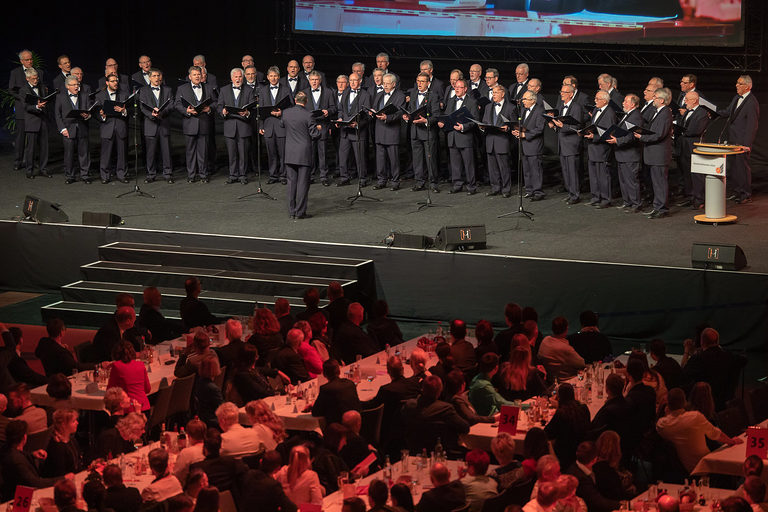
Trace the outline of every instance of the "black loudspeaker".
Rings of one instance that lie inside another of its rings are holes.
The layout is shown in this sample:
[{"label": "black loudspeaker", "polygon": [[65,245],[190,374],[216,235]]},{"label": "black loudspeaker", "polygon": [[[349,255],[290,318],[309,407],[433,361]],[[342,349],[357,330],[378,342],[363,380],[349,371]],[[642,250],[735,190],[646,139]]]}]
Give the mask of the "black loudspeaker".
[{"label": "black loudspeaker", "polygon": [[439,231],[435,239],[435,247],[442,250],[450,251],[457,250],[462,251],[472,249],[482,249],[486,248],[486,229],[485,225],[456,225],[452,226],[443,226]]},{"label": "black loudspeaker", "polygon": [[420,235],[397,233],[393,233],[393,237],[392,246],[408,248],[425,249],[432,246],[432,240],[428,237],[424,235]]},{"label": "black loudspeaker", "polygon": [[738,245],[726,244],[704,243],[694,243],[692,247],[692,264],[693,268],[698,268],[724,270],[740,270],[747,265],[746,257],[742,249]]},{"label": "black loudspeaker", "polygon": [[116,226],[123,224],[121,217],[113,213],[101,212],[88,212],[84,211],[82,214],[82,225],[99,226],[109,227]]},{"label": "black loudspeaker", "polygon": [[52,203],[28,194],[25,198],[23,206],[23,213],[25,217],[38,223],[55,222],[68,222],[69,219],[66,213],[60,209],[61,204]]}]

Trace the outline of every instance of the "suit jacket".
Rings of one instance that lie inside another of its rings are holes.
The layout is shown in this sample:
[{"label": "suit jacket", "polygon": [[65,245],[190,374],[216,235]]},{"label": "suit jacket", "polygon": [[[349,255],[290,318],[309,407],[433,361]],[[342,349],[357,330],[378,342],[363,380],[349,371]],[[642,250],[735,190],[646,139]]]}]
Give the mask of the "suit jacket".
[{"label": "suit jacket", "polygon": [[160,90],[158,107],[163,105],[166,101],[170,99],[171,103],[159,113],[157,117],[152,116],[152,109],[145,106],[145,104],[155,107],[155,97],[151,87],[142,87],[139,92],[140,108],[144,116],[143,127],[145,136],[152,137],[159,135],[166,136],[170,134],[170,122],[169,117],[173,110],[173,94],[171,88],[161,84]]},{"label": "suit jacket", "polygon": [[[209,132],[211,114],[202,112],[197,115],[188,114],[186,108],[182,102],[182,98],[193,106],[199,103],[193,91],[191,83],[184,83],[178,87],[174,107],[183,116],[182,127],[183,134],[188,136],[207,135]],[[211,97],[215,99],[212,89],[207,84],[202,84],[202,90],[201,101]],[[211,109],[216,108],[211,103]]]},{"label": "suit jacket", "polygon": [[[594,138],[590,140],[588,138],[587,147],[589,160],[596,162],[606,162],[611,159],[612,149],[611,145],[605,142],[599,142],[599,135],[595,134]],[[601,114],[597,119],[595,124],[595,114],[597,109],[593,110],[591,123],[603,129],[609,129],[615,122],[615,112],[610,106],[606,105]]]},{"label": "suit jacket", "polygon": [[351,380],[339,377],[328,382],[320,387],[317,398],[312,408],[312,415],[318,417],[323,416],[326,420],[326,425],[335,422],[341,423],[342,414],[347,411],[352,410],[361,411],[361,406],[355,384]]},{"label": "suit jacket", "polygon": [[[472,148],[474,145],[474,138],[471,132],[476,126],[474,122],[470,121],[463,125],[464,132],[460,132],[454,129],[447,133],[446,139],[449,147],[466,148]],[[477,104],[470,94],[465,94],[462,106],[467,108],[473,117],[477,117]],[[444,112],[447,115],[452,113],[456,110],[457,98],[453,97],[446,102]]]},{"label": "suit jacket", "polygon": [[405,96],[403,92],[395,88],[391,93],[388,102],[384,103],[385,92],[381,92],[374,98],[372,108],[377,111],[383,108],[387,105],[394,105],[399,109],[396,113],[388,115],[384,121],[377,118],[373,118],[376,126],[375,135],[375,143],[389,145],[398,145],[400,137],[400,129],[402,118],[402,110],[405,105]]},{"label": "suit jacket", "polygon": [[399,425],[401,425],[401,411],[403,403],[407,400],[418,396],[420,390],[416,387],[406,378],[401,376],[380,387],[376,395],[373,399],[363,402],[362,407],[364,409],[374,408],[384,403],[381,433],[387,440],[397,436],[397,430]]},{"label": "suit jacket", "polygon": [[632,450],[646,433],[654,428],[656,417],[656,398],[655,391],[650,387],[641,383],[634,386],[626,393],[625,397],[630,409],[627,431],[626,435],[622,436],[622,440],[627,444],[627,449]]},{"label": "suit jacket", "polygon": [[40,477],[34,460],[30,454],[15,449],[10,447],[5,447],[2,459],[2,463],[0,471],[2,475],[2,499],[6,501],[13,498],[16,486],[21,485],[32,487],[37,489],[53,486],[61,477],[56,477],[46,478]]},{"label": "suit jacket", "polygon": [[[496,133],[489,131],[485,131],[485,147],[487,154],[502,154],[509,153],[510,149],[510,136],[509,131],[505,133]],[[516,105],[509,101],[505,98],[495,124],[500,127],[503,123],[500,116],[502,116],[511,121],[515,121],[517,117]],[[487,106],[484,112],[482,121],[487,124],[492,124],[495,107],[493,102]]]},{"label": "suit jacket", "polygon": [[[615,157],[618,162],[640,162],[642,158],[642,145],[639,140],[635,137],[633,132],[631,132],[622,137],[616,137],[617,141],[615,152]],[[644,121],[639,109],[635,108],[622,120],[637,126],[644,126]],[[621,127],[624,128],[627,126],[622,124]]]},{"label": "suit jacket", "polygon": [[612,347],[609,338],[604,334],[598,331],[590,330],[582,330],[568,336],[568,340],[570,344],[574,349],[584,360],[587,365],[597,361],[602,361],[608,356],[612,354]]},{"label": "suit jacket", "polygon": [[[21,93],[21,89],[27,82],[25,72],[23,66],[19,66],[11,71],[9,78],[9,83],[8,88],[16,100],[14,106],[17,116],[23,115],[24,109],[24,103],[25,93]],[[43,70],[35,68],[38,71],[39,81],[40,85],[45,83]]]},{"label": "suit jacket", "polygon": [[734,97],[724,114],[728,116],[730,123],[728,130],[728,142],[732,144],[738,144],[752,147],[757,132],[759,116],[759,102],[755,96],[754,92],[750,92],[742,102],[741,106],[737,109],[738,96]]},{"label": "suit jacket", "polygon": [[[135,87],[134,82],[141,85],[142,88],[149,85],[149,82],[145,79],[143,70],[139,69],[131,75],[131,88]],[[147,74],[148,79],[149,74]]]},{"label": "suit jacket", "polygon": [[[127,111],[122,112],[124,115],[111,116],[105,109],[106,118],[104,119],[99,115],[95,116],[100,122],[100,137],[103,139],[109,139],[115,136],[122,139],[127,137]],[[96,94],[95,100],[103,106],[105,101],[109,101],[109,96],[106,90]],[[128,95],[119,88],[115,96],[115,101],[125,100]]]},{"label": "suit jacket", "polygon": [[470,81],[467,79],[468,86],[468,90],[471,94],[471,91],[476,90],[479,95],[487,97],[490,89],[484,79],[481,77],[479,81],[478,87],[473,89]]},{"label": "suit jacket", "polygon": [[112,360],[112,349],[122,341],[120,332],[115,315],[112,315],[97,331],[93,339],[93,347],[98,354],[100,361],[107,361]]},{"label": "suit jacket", "polygon": [[567,473],[576,477],[579,481],[576,494],[583,499],[589,511],[602,512],[610,512],[619,508],[619,501],[610,499],[601,494],[591,476],[584,473],[575,463],[568,468]]},{"label": "suit jacket", "polygon": [[418,399],[411,399],[406,402],[402,410],[403,419],[408,433],[407,443],[410,449],[421,449],[428,446],[433,446],[435,437],[440,437],[443,445],[448,449],[456,449],[458,445],[458,435],[469,433],[469,423],[461,417],[453,406],[446,402],[439,400],[428,402],[419,397]]},{"label": "suit jacket", "polygon": [[521,84],[522,86],[518,88],[519,83],[517,82],[511,84],[508,89],[507,98],[517,101],[521,101],[522,97],[527,90],[529,79],[527,79]]},{"label": "suit jacket", "polygon": [[667,389],[671,389],[675,387],[680,387],[683,379],[683,371],[679,363],[674,359],[665,355],[651,368],[659,373],[663,378],[666,385]]},{"label": "suit jacket", "polygon": [[709,383],[712,389],[713,396],[717,410],[722,410],[725,406],[726,402],[732,398],[738,384],[740,372],[747,362],[744,357],[725,350],[718,345],[692,355],[683,369],[684,382],[688,385],[701,381]]},{"label": "suit jacket", "polygon": [[[434,141],[438,135],[438,130],[435,117],[440,115],[440,102],[438,97],[427,91],[426,99],[427,105],[427,110],[428,116],[424,116],[427,120],[427,124],[415,124],[409,122],[411,127],[410,134],[410,140],[430,140]],[[412,112],[418,108],[418,89],[415,87],[408,92],[409,100],[407,107],[407,111]]]},{"label": "suit jacket", "polygon": [[[38,109],[36,105],[29,105],[24,103],[24,115],[25,125],[24,123],[25,132],[39,132],[43,124],[48,122],[48,112],[52,111],[56,98],[49,100],[42,109]],[[25,85],[20,88],[20,93],[24,98],[28,94],[35,94],[29,83],[25,81]],[[50,92],[46,86],[38,81],[38,96],[45,96]]]},{"label": "suit jacket", "polygon": [[309,83],[307,79],[302,72],[299,72],[296,78],[297,80],[295,88],[292,91],[288,82],[289,78],[287,75],[284,76],[279,79],[279,83],[285,87],[286,87],[288,92],[294,97],[299,92],[309,87]]},{"label": "suit jacket", "polygon": [[290,108],[283,111],[282,117],[281,121],[285,129],[286,143],[286,148],[289,148],[285,155],[285,163],[290,165],[305,166],[312,166],[314,161],[312,146],[312,139],[320,139],[321,133],[317,128],[317,122],[313,119],[310,111],[306,108],[297,104]]},{"label": "suit jacket", "polygon": [[[78,134],[88,134],[88,122],[80,117],[76,119],[66,117],[74,108],[68,92],[57,94],[54,110],[54,115],[59,133],[66,128],[68,130],[69,138],[76,138]],[[90,107],[91,103],[88,99],[87,95],[82,90],[78,93],[77,102],[77,109],[84,110]]]},{"label": "suit jacket", "polygon": [[123,484],[107,488],[101,505],[105,509],[111,509],[115,512],[133,512],[140,509],[142,502],[140,492],[134,487],[127,487]]},{"label": "suit jacket", "polygon": [[624,98],[624,95],[620,93],[617,89],[616,90],[615,88],[610,91],[609,96],[610,96],[610,100],[620,107],[622,106]]},{"label": "suit jacket", "polygon": [[[583,104],[578,102],[574,95],[565,114],[573,117],[580,124],[576,126],[572,126],[564,124],[562,128],[556,128],[558,139],[558,152],[560,156],[572,156],[581,154],[581,137],[577,134],[577,130],[581,128],[584,122],[586,116]],[[563,100],[558,100],[556,107],[558,111],[558,115],[562,114],[564,106]],[[587,97],[582,92],[581,97]]]},{"label": "suit jacket", "polygon": [[180,315],[185,328],[190,329],[194,327],[211,325],[220,323],[221,319],[211,314],[207,307],[203,302],[196,298],[190,297],[186,297],[180,301]]},{"label": "suit jacket", "polygon": [[444,512],[462,508],[466,503],[465,489],[463,485],[459,480],[455,480],[450,483],[433,488],[423,494],[418,504],[415,508],[416,512]]},{"label": "suit jacket", "polygon": [[329,124],[331,119],[337,119],[337,107],[334,92],[322,83],[320,87],[320,92],[319,101],[315,102],[311,88],[304,89],[303,92],[307,95],[308,101],[306,109],[311,110],[328,110],[328,117],[315,118],[315,123],[323,125],[322,136],[324,141],[329,134]]},{"label": "suit jacket", "polygon": [[672,154],[672,127],[673,113],[669,107],[664,106],[658,111],[656,115],[650,122],[647,128],[654,133],[651,135],[643,135],[640,140],[644,142],[645,146],[643,152],[643,160],[645,164],[659,166],[668,166],[671,160]]},{"label": "suit jacket", "polygon": [[208,477],[209,485],[217,487],[219,491],[224,491],[229,490],[233,495],[236,501],[239,497],[240,486],[241,480],[249,470],[248,466],[240,459],[229,456],[221,456],[208,458],[190,465],[189,470],[202,469]]},{"label": "suit jacket", "polygon": [[451,356],[453,357],[455,366],[459,369],[465,372],[475,366],[477,364],[474,346],[465,339],[454,342],[451,346]]},{"label": "suit jacket", "polygon": [[681,123],[683,130],[683,139],[692,149],[693,142],[698,140],[706,129],[709,122],[709,117],[706,111],[702,107],[698,107],[686,118],[684,114],[681,119]]},{"label": "suit jacket", "polygon": [[15,350],[8,348],[2,348],[0,351],[1,354],[0,359],[3,362],[7,360],[7,370],[11,378],[17,382],[23,382],[27,384],[32,388],[47,384],[48,380],[45,376],[38,373],[31,369],[26,361],[17,354]]},{"label": "suit jacket", "polygon": [[251,88],[243,85],[241,87],[237,105],[235,105],[234,92],[232,84],[228,84],[221,89],[218,96],[218,100],[216,108],[219,114],[224,117],[223,128],[223,135],[228,138],[243,137],[251,137],[253,133],[252,126],[249,118],[240,115],[229,111],[226,116],[223,116],[222,110],[226,105],[235,106],[243,106],[254,101],[253,92]]},{"label": "suit jacket", "polygon": [[266,474],[260,470],[250,470],[242,477],[242,490],[238,506],[238,510],[257,510],[261,512],[296,512],[297,506],[286,496],[282,486],[278,481]]},{"label": "suit jacket", "polygon": [[525,130],[525,136],[522,140],[522,151],[524,156],[532,156],[541,155],[543,151],[543,134],[546,124],[546,120],[543,116],[543,106],[536,104],[532,107],[527,119],[523,117],[522,126]]},{"label": "suit jacket", "polygon": [[586,104],[590,103],[590,99],[587,94],[580,90],[577,90],[574,95],[573,101],[574,101],[584,109],[586,109]]},{"label": "suit jacket", "polygon": [[67,77],[61,72],[57,72],[55,77],[54,77],[52,82],[53,88],[58,89],[62,93],[68,92],[65,85],[65,81]]},{"label": "suit jacket", "polygon": [[[367,91],[360,89],[354,100],[350,101],[351,89],[347,87],[342,95],[338,110],[338,117],[345,121],[349,120],[362,109],[371,108],[371,98]],[[359,136],[361,141],[368,141],[368,130],[364,128],[370,120],[370,116],[364,115],[359,118]],[[343,127],[340,136],[355,143],[358,139],[358,128]]]},{"label": "suit jacket", "polygon": [[361,328],[348,320],[344,320],[334,334],[332,348],[342,360],[348,364],[355,361],[357,355],[361,355],[364,358],[376,353],[379,349],[374,341]]},{"label": "suit jacket", "polygon": [[310,376],[304,364],[303,358],[293,349],[285,345],[274,354],[271,360],[271,364],[273,368],[283,371],[291,380],[294,385],[309,380]]},{"label": "suit jacket", "polygon": [[619,434],[623,438],[626,432],[629,417],[631,412],[628,404],[626,400],[622,395],[614,398],[609,398],[597,412],[592,420],[590,427],[590,438],[596,438],[603,432],[607,430],[611,430]]},{"label": "suit jacket", "polygon": [[57,373],[62,373],[68,376],[72,374],[73,370],[77,369],[79,365],[70,351],[51,338],[45,337],[39,341],[35,351],[35,355],[41,362],[47,377]]},{"label": "suit jacket", "polygon": [[[445,83],[438,78],[434,77],[433,76],[428,87],[428,92],[433,93],[439,98],[441,98],[444,96],[446,89]],[[414,89],[416,86],[414,82]]]},{"label": "suit jacket", "polygon": [[[279,81],[277,92],[274,101],[270,90],[271,84],[268,84],[260,86],[258,95],[260,107],[269,106],[273,106],[282,101],[284,97],[290,96],[290,90],[287,85]],[[280,118],[270,114],[261,120],[261,124],[265,137],[285,137],[285,129]]]}]

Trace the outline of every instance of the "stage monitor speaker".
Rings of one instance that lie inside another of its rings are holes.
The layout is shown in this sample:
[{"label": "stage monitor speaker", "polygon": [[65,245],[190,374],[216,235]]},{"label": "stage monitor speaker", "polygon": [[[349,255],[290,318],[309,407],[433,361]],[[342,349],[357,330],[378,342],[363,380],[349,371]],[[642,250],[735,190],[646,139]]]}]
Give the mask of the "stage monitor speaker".
[{"label": "stage monitor speaker", "polygon": [[742,249],[738,245],[728,244],[704,243],[694,243],[692,247],[692,264],[693,268],[698,268],[722,270],[740,270],[747,265],[746,257]]},{"label": "stage monitor speaker", "polygon": [[465,225],[443,226],[439,231],[435,239],[434,245],[438,249],[449,251],[457,250],[461,251],[473,249],[482,249],[486,248],[486,228],[484,224],[482,225]]},{"label": "stage monitor speaker", "polygon": [[399,233],[393,233],[392,236],[393,237],[391,245],[398,247],[420,249],[425,249],[432,246],[432,240],[428,237],[424,235],[420,235]]},{"label": "stage monitor speaker", "polygon": [[82,225],[111,227],[123,224],[121,217],[113,213],[101,212],[88,212],[84,211],[82,214]]},{"label": "stage monitor speaker", "polygon": [[69,219],[66,213],[60,209],[61,204],[52,203],[31,195],[26,195],[23,206],[23,213],[26,219],[32,220],[38,223],[59,222],[68,222]]}]

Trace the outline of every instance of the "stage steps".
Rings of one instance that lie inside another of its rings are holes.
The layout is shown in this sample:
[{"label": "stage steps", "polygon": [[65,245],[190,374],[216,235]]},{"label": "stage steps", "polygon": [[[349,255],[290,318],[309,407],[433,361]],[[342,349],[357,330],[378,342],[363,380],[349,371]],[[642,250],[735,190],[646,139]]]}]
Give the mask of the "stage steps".
[{"label": "stage steps", "polygon": [[83,279],[61,287],[62,300],[41,309],[42,318],[60,317],[68,324],[99,327],[107,316],[115,312],[114,300],[117,293],[128,293],[134,296],[138,314],[145,286],[158,286],[163,297],[162,308],[168,312],[171,318],[178,317],[179,302],[186,296],[183,286],[187,277],[196,276],[201,280],[203,290],[200,297],[216,316],[250,316],[255,306],[272,308],[277,297],[287,298],[294,314],[304,309],[302,295],[309,286],[317,288],[321,298],[321,307],[327,305],[326,292],[328,284],[333,281],[340,281],[346,296],[370,306],[375,297],[375,277],[372,260],[272,253],[216,248],[193,247],[125,242],[115,242],[99,247],[99,260],[80,266]]}]

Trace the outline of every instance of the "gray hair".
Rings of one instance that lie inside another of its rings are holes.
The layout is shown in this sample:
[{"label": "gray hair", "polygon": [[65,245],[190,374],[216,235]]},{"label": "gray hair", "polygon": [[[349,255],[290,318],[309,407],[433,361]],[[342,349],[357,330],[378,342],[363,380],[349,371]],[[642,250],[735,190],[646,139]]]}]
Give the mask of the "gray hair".
[{"label": "gray hair", "polygon": [[540,79],[536,78],[531,78],[529,81],[529,86],[531,85],[538,84],[539,87],[542,87],[542,83]]},{"label": "gray hair", "polygon": [[608,101],[610,100],[610,96],[608,92],[601,90],[596,93],[596,97],[597,97],[603,100]]},{"label": "gray hair", "polygon": [[33,52],[31,50],[27,49],[22,49],[18,54],[18,58],[21,59],[23,55],[28,53],[31,56],[33,56]]},{"label": "gray hair", "polygon": [[537,93],[533,91],[529,90],[528,90],[523,94],[530,94],[531,96],[531,98],[534,102],[537,101],[538,97]]},{"label": "gray hair", "polygon": [[527,63],[521,63],[516,66],[516,70],[519,69],[524,69],[526,73],[529,73],[529,67]]},{"label": "gray hair", "polygon": [[278,66],[270,66],[267,71],[267,75],[268,74],[273,72],[278,74],[279,77],[280,73],[280,70]]},{"label": "gray hair", "polygon": [[659,86],[657,87],[663,87],[664,85],[664,80],[660,77],[651,77],[649,81],[649,85],[651,83],[655,83]]},{"label": "gray hair", "polygon": [[25,70],[25,76],[28,78],[30,78],[34,76],[38,76],[38,71],[33,68],[30,68]]},{"label": "gray hair", "polygon": [[336,81],[343,80],[341,79],[348,81],[349,79],[348,75],[344,74],[341,74],[337,76]]},{"label": "gray hair", "polygon": [[382,76],[384,75],[384,71],[379,68],[377,68],[372,71],[372,75],[374,75],[381,74]]},{"label": "gray hair", "polygon": [[429,67],[430,70],[434,70],[434,66],[431,60],[427,59],[421,61],[419,67],[425,66],[425,65]]},{"label": "gray hair", "polygon": [[357,61],[359,62],[354,62],[352,65],[352,69],[354,69],[356,67],[361,67],[363,72],[365,71],[365,64],[361,62]]},{"label": "gray hair", "polygon": [[489,73],[491,73],[494,77],[498,78],[499,77],[499,73],[498,69],[494,68],[487,68],[486,70],[486,74]]},{"label": "gray hair", "polygon": [[313,70],[308,75],[308,77],[316,77],[321,78],[322,76],[319,71]]},{"label": "gray hair", "polygon": [[671,90],[669,88],[664,87],[664,88],[657,88],[654,94],[659,96],[663,101],[665,105],[669,105],[672,94],[671,95]]},{"label": "gray hair", "polygon": [[397,77],[395,74],[391,73],[387,73],[383,75],[382,80],[386,79],[390,79],[395,85],[397,82]]},{"label": "gray hair", "polygon": [[207,62],[204,55],[200,54],[193,56],[193,61],[197,60],[201,60],[203,63],[207,63]]},{"label": "gray hair", "polygon": [[202,73],[202,69],[200,66],[196,66],[192,65],[194,66],[190,66],[188,70],[188,74],[190,74],[194,71],[198,71],[198,72]]},{"label": "gray hair", "polygon": [[560,87],[562,88],[566,88],[567,91],[573,94],[574,92],[575,94],[575,88],[571,85],[569,84],[565,84]]},{"label": "gray hair", "polygon": [[78,83],[79,85],[79,81],[76,76],[72,75],[71,75],[65,79],[65,85],[68,85],[72,83]]},{"label": "gray hair", "polygon": [[238,72],[244,75],[244,71],[243,69],[239,67],[234,67],[236,68],[232,68],[230,72],[230,77],[231,77]]},{"label": "gray hair", "polygon": [[635,94],[629,94],[625,96],[627,97],[632,104],[632,105],[636,107],[639,106],[640,102],[640,97]]},{"label": "gray hair", "polygon": [[381,52],[376,55],[376,59],[380,58],[381,57],[386,58],[386,59],[388,63],[390,58],[389,55],[385,52]]},{"label": "gray hair", "polygon": [[746,85],[752,85],[752,79],[750,75],[742,75],[738,78],[741,79],[745,82]]}]

